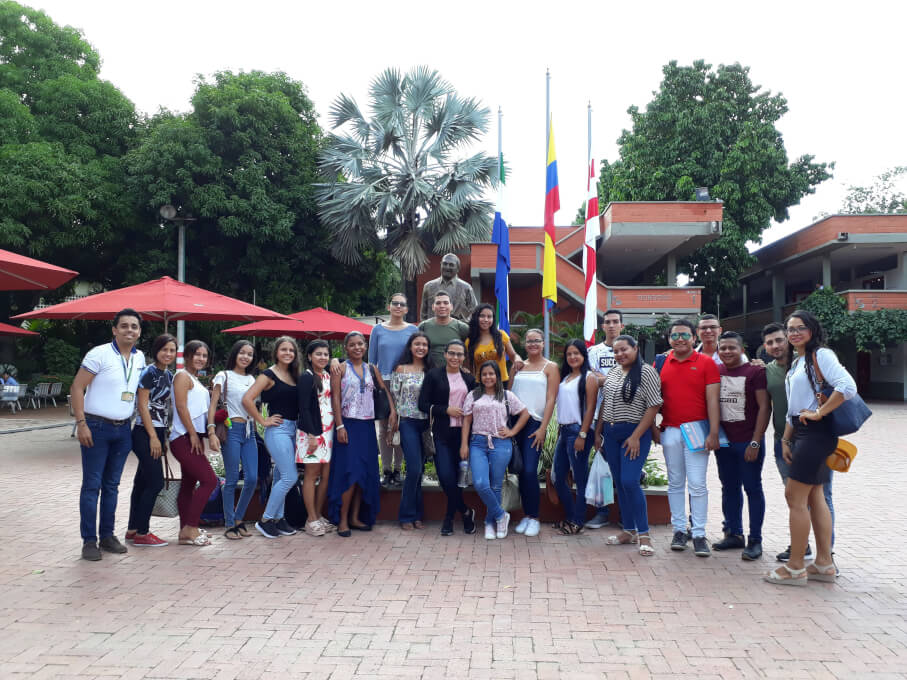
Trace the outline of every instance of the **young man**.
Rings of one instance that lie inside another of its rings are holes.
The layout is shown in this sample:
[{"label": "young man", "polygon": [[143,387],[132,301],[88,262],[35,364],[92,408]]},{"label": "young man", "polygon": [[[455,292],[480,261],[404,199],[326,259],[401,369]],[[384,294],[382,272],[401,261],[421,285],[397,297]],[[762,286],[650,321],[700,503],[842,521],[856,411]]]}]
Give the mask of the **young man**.
[{"label": "young man", "polygon": [[[770,414],[770,408],[766,387],[765,368],[742,361],[743,337],[733,332],[725,332],[719,337],[718,350],[722,363],[719,369],[721,378],[720,397],[721,424],[727,436],[729,444],[715,452],[722,488],[722,508],[726,530],[725,539],[711,546],[716,550],[744,549],[742,556],[743,560],[755,560],[762,556],[762,528],[765,512],[765,498],[762,486],[761,474],[764,461],[764,436]],[[741,488],[746,492],[749,520],[749,538],[744,541],[742,520],[743,496]]]},{"label": "young man", "polygon": [[[95,561],[101,559],[101,550],[124,554],[128,550],[114,535],[115,513],[120,479],[126,459],[132,447],[131,421],[135,408],[135,397],[140,375],[145,366],[145,356],[135,348],[141,333],[141,318],[135,310],[125,308],[114,317],[111,343],[95,347],[86,354],[71,387],[71,400],[82,457],[82,483],[80,495],[80,529],[83,542],[82,559]],[[98,526],[98,501],[100,495],[100,521]]]},{"label": "young man", "polygon": [[18,383],[9,373],[5,372],[0,377],[0,384],[5,385],[13,386],[17,386]]},{"label": "young man", "polygon": [[[594,433],[603,395],[602,388],[604,384],[605,376],[616,364],[613,348],[614,341],[621,333],[624,328],[622,314],[619,310],[609,309],[604,313],[601,328],[604,334],[604,341],[588,349],[588,363],[590,370],[596,374],[599,388],[594,419],[591,429]],[[608,525],[609,519],[608,506],[597,508],[596,515],[584,525],[588,529],[597,529]]]},{"label": "young man", "polygon": [[452,305],[450,294],[444,291],[439,291],[435,296],[432,304],[433,318],[429,318],[419,324],[419,329],[427,335],[431,344],[430,356],[434,367],[446,365],[444,355],[447,344],[454,339],[464,340],[468,337],[469,325],[451,316]]},{"label": "young man", "polygon": [[[663,446],[668,478],[668,495],[674,533],[670,549],[680,551],[686,549],[689,538],[687,531],[686,498],[689,489],[693,545],[696,556],[707,557],[711,554],[705,535],[708,503],[707,476],[709,452],[719,448],[718,436],[720,416],[719,398],[720,380],[718,368],[710,358],[694,350],[695,334],[692,322],[681,318],[672,322],[667,334],[671,349],[661,369],[661,384],[664,403],[662,407],[661,433],[654,432],[654,439]],[[691,449],[685,440],[680,426],[703,421],[708,431],[703,449]]]},{"label": "young man", "polygon": [[[713,314],[702,314],[699,319],[697,329],[697,333],[701,341],[700,345],[695,350],[701,353],[712,358],[716,365],[720,367],[722,363],[718,353],[718,340],[723,332],[720,322],[717,316]],[[742,362],[746,363],[748,359],[744,351],[742,355]]]},{"label": "young man", "polygon": [[[766,366],[767,390],[772,410],[772,419],[774,434],[774,452],[775,460],[782,482],[786,485],[790,465],[783,459],[781,441],[785,427],[786,414],[788,405],[785,383],[785,379],[788,369],[788,344],[785,327],[781,324],[773,322],[765,326],[762,331],[763,345],[767,354],[774,359]],[[823,487],[824,496],[832,516],[832,545],[834,545],[834,521],[835,517],[832,499],[832,477]],[[790,545],[784,551],[776,555],[777,561],[788,561],[790,554]],[[807,545],[805,556],[811,556],[811,547]]]}]

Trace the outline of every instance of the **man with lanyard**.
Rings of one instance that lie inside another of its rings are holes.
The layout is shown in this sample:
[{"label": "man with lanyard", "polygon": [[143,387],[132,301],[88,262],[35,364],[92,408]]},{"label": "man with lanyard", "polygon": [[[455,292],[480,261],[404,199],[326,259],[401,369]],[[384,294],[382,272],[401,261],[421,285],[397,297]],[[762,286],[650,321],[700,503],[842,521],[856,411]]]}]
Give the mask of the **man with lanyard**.
[{"label": "man with lanyard", "polygon": [[[601,328],[604,333],[604,341],[589,348],[588,353],[588,361],[589,369],[595,373],[598,381],[598,396],[591,431],[595,433],[603,395],[603,387],[606,375],[616,364],[613,347],[614,341],[621,333],[624,328],[621,310],[609,309],[604,313]],[[609,521],[608,505],[596,508],[596,515],[584,525],[588,529],[597,529],[608,525]]]},{"label": "man with lanyard", "polygon": [[[717,316],[713,314],[701,314],[696,331],[701,342],[697,348],[696,346],[696,351],[707,356],[711,357],[719,368],[723,364],[718,353],[718,340],[723,331]],[[741,358],[741,363],[747,363],[749,360],[744,351]]]},{"label": "man with lanyard", "polygon": [[438,291],[431,306],[435,316],[421,322],[418,327],[429,339],[431,348],[430,355],[433,366],[445,366],[445,353],[447,344],[453,340],[464,340],[468,337],[469,325],[451,316],[452,306],[450,294],[444,291]]},{"label": "man with lanyard", "polygon": [[[133,309],[123,309],[113,318],[113,342],[95,347],[86,354],[72,385],[71,399],[82,456],[82,483],[80,495],[80,529],[83,542],[82,559],[94,561],[101,560],[101,550],[114,553],[124,553],[128,550],[114,535],[115,513],[120,479],[126,459],[132,447],[131,434],[131,421],[135,408],[135,396],[140,376],[145,366],[145,356],[135,348],[141,333],[141,316]],[[98,527],[98,503],[100,495],[100,518]]]},{"label": "man with lanyard", "polygon": [[[788,343],[785,327],[779,323],[771,322],[762,329],[763,346],[766,352],[773,360],[765,366],[768,392],[772,411],[772,419],[774,434],[774,450],[775,460],[782,482],[786,485],[789,472],[789,465],[782,457],[782,439],[785,427],[788,404],[785,383],[788,367]],[[832,498],[832,477],[823,486],[825,499],[830,511],[832,520],[832,546],[834,546],[834,524],[835,516]],[[790,545],[784,551],[775,555],[778,561],[786,562],[790,555]],[[811,547],[807,545],[805,556],[811,556]],[[762,364],[755,359],[753,364]]]}]

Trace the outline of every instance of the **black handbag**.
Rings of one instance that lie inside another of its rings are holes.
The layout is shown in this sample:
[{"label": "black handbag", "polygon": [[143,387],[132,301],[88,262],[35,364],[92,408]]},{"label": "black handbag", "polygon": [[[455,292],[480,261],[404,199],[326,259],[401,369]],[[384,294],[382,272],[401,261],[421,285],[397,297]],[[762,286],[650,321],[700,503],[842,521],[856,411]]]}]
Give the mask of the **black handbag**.
[{"label": "black handbag", "polygon": [[369,364],[373,379],[374,387],[373,395],[374,401],[374,418],[377,420],[384,420],[389,418],[391,412],[390,405],[390,398],[387,390],[380,387],[378,382],[377,373],[374,366]]},{"label": "black handbag", "polygon": [[[510,439],[512,446],[512,453],[510,461],[508,465],[508,471],[513,474],[518,476],[522,474],[524,466],[523,459],[516,437],[511,437]],[[514,419],[510,414],[509,401],[506,396],[505,390],[505,405],[508,417],[508,427],[512,427]]]}]

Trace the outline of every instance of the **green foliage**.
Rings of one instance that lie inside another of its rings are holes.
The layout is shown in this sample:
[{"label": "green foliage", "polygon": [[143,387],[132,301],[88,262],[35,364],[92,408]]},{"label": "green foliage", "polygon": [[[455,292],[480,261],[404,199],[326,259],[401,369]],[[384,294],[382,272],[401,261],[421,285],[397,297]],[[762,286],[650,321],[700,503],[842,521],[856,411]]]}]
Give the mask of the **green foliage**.
[{"label": "green foliage", "polygon": [[7,374],[14,378],[17,378],[19,374],[18,370],[14,364],[8,363],[0,363],[0,376]]},{"label": "green foliage", "polygon": [[667,345],[665,337],[673,317],[663,312],[655,321],[654,325],[639,325],[631,323],[626,324],[623,333],[631,336],[637,339],[640,343],[653,342],[657,351],[663,351]]},{"label": "green foliage", "polygon": [[78,347],[72,345],[58,338],[49,338],[44,345],[44,354],[46,370],[51,374],[68,375],[73,376],[78,370],[81,358],[81,354]]},{"label": "green foliage", "polygon": [[745,244],[748,240],[758,242],[771,220],[782,221],[788,218],[788,209],[828,177],[833,164],[817,163],[807,154],[790,163],[776,124],[787,110],[786,98],[762,90],[750,80],[748,68],[737,64],[712,67],[701,60],[686,68],[672,61],[663,68],[664,79],[644,113],[634,106],[627,109],[633,121],[632,130],[625,130],[619,138],[620,159],[614,163],[602,162],[599,192],[603,201],[648,201],[693,200],[695,186],[709,186],[712,198],[724,201],[723,235],[684,259],[678,270],[689,275],[691,284],[704,286],[703,309],[715,309],[718,296],[736,286],[738,274],[752,262]]},{"label": "green foliage", "polygon": [[644,465],[643,470],[645,477],[643,485],[647,487],[652,486],[667,486],[668,482],[666,473],[658,459],[650,456]]},{"label": "green foliage", "polygon": [[821,289],[814,292],[802,303],[801,307],[813,313],[819,320],[825,332],[830,345],[840,349],[856,346],[858,351],[867,351],[878,348],[884,349],[907,341],[907,310],[899,309],[882,309],[874,311],[858,310],[848,314],[846,300],[829,289]]},{"label": "green foliage", "polygon": [[847,214],[871,214],[875,213],[890,214],[907,213],[907,194],[898,187],[904,187],[904,181],[907,177],[907,166],[899,166],[887,170],[874,178],[873,183],[868,187],[850,185],[840,212]]}]

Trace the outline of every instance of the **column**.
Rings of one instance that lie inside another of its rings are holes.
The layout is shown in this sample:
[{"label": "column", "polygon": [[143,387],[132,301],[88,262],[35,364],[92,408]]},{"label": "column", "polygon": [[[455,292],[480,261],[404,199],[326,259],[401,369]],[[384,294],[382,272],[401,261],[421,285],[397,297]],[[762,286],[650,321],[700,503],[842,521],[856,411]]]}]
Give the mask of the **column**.
[{"label": "column", "polygon": [[773,321],[783,322],[783,307],[785,303],[785,289],[784,280],[780,273],[774,270],[771,272],[772,282],[772,299]]},{"label": "column", "polygon": [[677,274],[677,263],[676,256],[673,252],[667,255],[667,265],[666,282],[667,286],[672,287],[676,286]]},{"label": "column", "polygon": [[832,276],[831,257],[829,253],[822,256],[822,286],[827,289],[832,289]]}]

